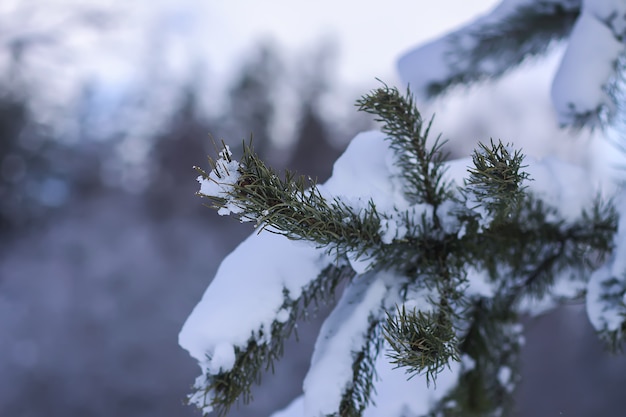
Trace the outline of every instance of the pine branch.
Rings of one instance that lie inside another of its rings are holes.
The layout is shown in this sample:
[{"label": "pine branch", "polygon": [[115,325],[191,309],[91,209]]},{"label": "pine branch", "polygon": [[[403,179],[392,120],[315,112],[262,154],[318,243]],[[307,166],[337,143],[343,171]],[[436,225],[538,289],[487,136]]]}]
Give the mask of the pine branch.
[{"label": "pine branch", "polygon": [[521,170],[526,166],[522,166],[523,156],[519,150],[511,151],[500,141],[496,146],[492,140],[489,146],[479,143],[479,149],[474,151],[472,158],[474,167],[468,169],[469,177],[465,182],[464,194],[470,193],[475,200],[476,206],[484,206],[495,221],[501,221],[507,218],[511,212],[519,205],[524,196],[525,187],[521,185],[523,181],[529,178],[528,174]]},{"label": "pine branch", "polygon": [[338,413],[334,417],[361,417],[367,406],[372,402],[371,397],[375,390],[374,383],[377,378],[375,366],[376,360],[382,347],[383,338],[381,337],[379,328],[380,324],[378,318],[370,315],[369,322],[369,326],[365,338],[362,349],[353,353],[352,378],[353,382],[343,394]]},{"label": "pine branch", "polygon": [[[222,195],[198,194],[212,201],[212,206],[220,210],[227,208],[243,221],[254,221],[259,229],[283,235],[290,239],[311,241],[340,258],[351,252],[357,259],[368,255],[368,251],[373,247],[380,244],[380,216],[372,202],[364,210],[356,210],[336,198],[330,201],[325,199],[313,181],[285,170],[284,179],[257,157],[251,146],[244,144],[242,161],[238,164],[236,181],[229,183]],[[218,182],[215,168],[210,174],[202,172],[203,181]]]},{"label": "pine branch", "polygon": [[399,306],[395,315],[388,312],[386,324],[383,328],[383,334],[391,348],[387,355],[396,368],[404,367],[406,373],[411,375],[409,379],[416,375],[424,373],[428,383],[435,380],[437,375],[448,365],[451,360],[459,361],[456,334],[449,316],[442,312],[438,314],[421,311],[412,311],[407,313],[404,306],[400,310]]},{"label": "pine branch", "polygon": [[468,318],[469,328],[459,347],[463,359],[458,384],[452,391],[442,398],[429,416],[448,417],[498,417],[511,415],[514,405],[514,391],[519,379],[519,356],[522,340],[522,327],[510,304],[496,303],[486,299],[480,299],[473,305]]},{"label": "pine branch", "polygon": [[598,197],[590,210],[584,210],[578,220],[568,222],[553,208],[548,207],[540,200],[527,193],[516,209],[509,211],[506,219],[492,224],[479,234],[463,236],[466,243],[465,255],[468,262],[488,271],[494,281],[501,280],[504,275],[509,279],[502,282],[500,291],[504,291],[509,297],[508,302],[514,302],[526,296],[542,297],[551,287],[555,278],[565,271],[571,271],[573,278],[585,279],[613,249],[612,239],[617,229],[617,217],[614,207],[609,203],[602,203]]},{"label": "pine branch", "polygon": [[446,50],[445,62],[452,63],[449,73],[445,79],[430,82],[424,89],[428,96],[439,95],[452,86],[460,84],[470,84],[488,77],[499,77],[531,57],[545,54],[553,43],[568,36],[580,13],[580,6],[567,1],[562,4],[555,2],[536,2],[532,5],[525,5],[514,8],[496,21],[490,20],[485,23],[476,23],[451,34],[444,38],[449,46]]},{"label": "pine branch", "polygon": [[[516,377],[504,375],[516,369],[519,347],[519,330],[515,311],[521,298],[549,294],[557,277],[572,271],[571,279],[583,279],[613,248],[612,240],[617,228],[617,216],[611,203],[597,204],[572,221],[527,191],[522,183],[529,178],[523,170],[523,155],[500,143],[480,146],[473,156],[473,166],[463,187],[456,190],[444,181],[445,168],[439,140],[427,146],[430,123],[425,126],[408,90],[404,97],[396,89],[385,86],[358,100],[359,109],[378,116],[402,173],[405,198],[413,205],[405,211],[379,212],[372,200],[364,208],[354,208],[338,198],[326,198],[313,181],[286,171],[283,178],[261,161],[250,146],[245,144],[241,164],[234,160],[226,147],[208,174],[203,171],[201,193],[223,214],[231,213],[243,221],[254,221],[257,228],[298,240],[310,241],[337,257],[337,265],[328,267],[293,300],[286,292],[282,309],[289,313],[288,320],[276,320],[269,329],[258,329],[244,346],[237,347],[234,368],[216,375],[207,375],[206,387],[194,400],[203,399],[223,416],[237,399],[251,400],[250,387],[282,354],[283,344],[307,306],[332,296],[339,281],[356,275],[346,260],[368,258],[371,273],[394,271],[399,277],[393,288],[402,288],[398,311],[384,315],[371,312],[366,330],[365,321],[355,334],[365,337],[361,348],[353,352],[352,380],[342,394],[337,416],[360,417],[373,398],[376,359],[384,339],[390,344],[390,361],[412,376],[424,374],[429,384],[451,361],[469,358],[476,364],[472,369],[463,361],[460,382],[437,407],[438,416],[495,416],[508,409]],[[467,294],[467,269],[471,267],[488,274],[493,288],[493,298]],[[406,312],[407,294],[424,290],[431,294],[427,304]],[[623,293],[607,291],[611,305],[622,301]],[[619,341],[623,336],[624,326],[608,335]],[[385,236],[384,224],[392,231],[403,230],[394,236]]]},{"label": "pine branch", "polygon": [[418,215],[412,211],[398,217],[400,224],[407,232],[402,238],[393,240],[390,244],[383,245],[372,252],[376,260],[372,268],[378,270],[394,270],[414,281],[418,280],[426,286],[435,286],[442,273],[439,260],[446,259],[450,254],[463,251],[456,231],[446,233],[435,223],[430,215],[424,212]]},{"label": "pine branch", "polygon": [[[220,159],[212,163],[213,170],[209,173],[199,170],[204,183],[217,183],[219,192],[207,193],[201,191],[200,195],[211,200],[213,206],[220,211],[234,214],[242,221],[254,221],[260,229],[285,235],[289,238],[314,242],[339,258],[349,255],[357,259],[370,258],[383,264],[392,245],[383,245],[380,233],[381,225],[381,215],[371,201],[365,209],[356,210],[338,199],[328,200],[324,198],[314,182],[286,171],[283,179],[273,170],[265,165],[254,152],[251,146],[244,144],[242,162],[238,163],[231,158],[230,152],[226,149],[220,153]],[[416,203],[424,202],[434,206],[430,218],[437,229],[441,222],[436,214],[437,208],[444,200],[452,196],[451,186],[443,181],[445,170],[441,148],[443,144],[437,139],[432,146],[426,145],[430,124],[424,128],[420,113],[414,105],[410,90],[404,98],[396,89],[385,86],[364,97],[358,102],[360,110],[376,114],[383,123],[382,130],[390,135],[391,147],[395,150],[399,165],[403,168],[407,198]],[[411,213],[404,213],[407,228],[416,229],[411,223]],[[233,170],[233,161],[237,167],[235,173],[228,172]],[[407,235],[406,242],[410,244],[412,237]]]},{"label": "pine branch", "polygon": [[355,274],[348,266],[340,267],[329,265],[302,292],[298,298],[294,299],[290,298],[288,291],[284,294],[285,300],[281,309],[290,313],[288,319],[284,321],[275,320],[272,324],[269,335],[265,335],[265,329],[260,329],[252,334],[245,347],[235,347],[235,364],[231,370],[213,375],[207,373],[207,378],[200,390],[190,396],[191,400],[202,408],[209,406],[216,411],[219,416],[225,416],[229,411],[232,405],[240,399],[245,405],[252,400],[251,388],[253,383],[260,383],[262,375],[269,370],[273,371],[275,361],[281,358],[283,354],[285,341],[289,338],[296,328],[297,321],[305,316],[308,307],[322,300],[327,302],[333,298],[336,289],[340,282],[351,279]]},{"label": "pine branch", "polygon": [[450,186],[442,180],[446,169],[444,163],[445,156],[441,151],[444,144],[438,137],[430,147],[427,143],[428,136],[432,123],[432,119],[425,127],[420,113],[414,103],[413,93],[407,88],[406,96],[402,96],[396,88],[385,86],[371,92],[357,101],[358,109],[377,116],[376,120],[383,124],[381,131],[389,135],[390,147],[396,152],[397,164],[402,170],[405,182],[405,193],[407,200],[414,204],[425,203],[432,205],[435,209],[447,198],[451,196]]},{"label": "pine branch", "polygon": [[626,341],[626,273],[623,273],[620,277],[616,277],[611,274],[593,284],[599,287],[593,294],[596,298],[586,302],[593,303],[596,305],[592,320],[599,336],[607,345],[612,352],[623,352]]},{"label": "pine branch", "polygon": [[[547,208],[542,202],[525,193],[521,183],[529,177],[521,170],[523,157],[519,152],[510,152],[500,143],[496,146],[492,141],[490,149],[484,145],[474,154],[474,167],[469,169],[470,177],[461,193],[464,198],[471,194],[476,207],[484,207],[494,218],[483,228],[469,227],[461,240],[456,233],[434,234],[426,232],[427,227],[417,228],[419,238],[409,238],[404,242],[392,246],[399,256],[384,256],[391,264],[404,254],[404,260],[415,267],[421,278],[418,285],[435,286],[439,299],[435,306],[437,313],[412,312],[412,316],[401,310],[395,317],[389,317],[384,332],[393,350],[390,357],[398,367],[407,367],[406,372],[412,374],[426,373],[427,381],[434,379],[450,359],[459,358],[453,352],[455,336],[452,320],[459,317],[455,311],[464,308],[468,303],[462,292],[464,265],[479,264],[491,271],[493,281],[499,282],[499,303],[509,308],[526,295],[539,296],[553,284],[555,277],[564,270],[577,270],[580,275],[590,272],[593,263],[590,255],[595,254],[595,264],[611,250],[611,239],[616,230],[616,216],[611,205],[594,205],[591,212],[583,211],[580,221],[569,223],[559,217],[554,209]],[[438,337],[438,332],[446,328],[448,338]],[[411,247],[416,255],[406,259],[406,253],[412,253]],[[476,221],[477,216],[468,215],[469,220]],[[448,326],[435,326],[438,320]],[[475,250],[467,250],[473,246],[477,246]],[[461,218],[467,212],[460,212]]]}]

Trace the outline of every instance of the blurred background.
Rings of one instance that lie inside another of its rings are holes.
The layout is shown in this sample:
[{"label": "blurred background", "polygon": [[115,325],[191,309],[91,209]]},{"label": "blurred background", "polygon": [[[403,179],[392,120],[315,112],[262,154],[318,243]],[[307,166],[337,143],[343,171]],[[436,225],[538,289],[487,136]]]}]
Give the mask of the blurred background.
[{"label": "blurred background", "polygon": [[[0,416],[184,417],[200,415],[183,403],[200,368],[177,344],[178,331],[208,285],[221,259],[252,230],[201,206],[193,165],[207,167],[206,154],[215,154],[211,138],[229,143],[235,152],[253,134],[256,151],[275,168],[291,168],[325,181],[335,160],[355,133],[374,127],[371,119],[354,111],[354,100],[378,84],[375,77],[395,85],[394,61],[404,50],[469,20],[497,3],[493,0],[422,2],[390,1],[369,5],[354,1],[287,2],[138,0],[130,3],[119,0],[1,0],[0,5]],[[548,97],[550,77],[561,50],[557,44],[548,58],[528,63],[498,82],[458,90],[422,108],[425,115],[436,114],[435,130],[450,139],[449,150],[454,157],[467,156],[477,141],[500,137],[539,157],[553,154],[594,169],[601,169],[608,148],[597,132],[563,132],[556,127]],[[524,382],[518,393],[520,416],[619,416],[626,406],[626,359],[606,353],[589,328],[582,305],[572,305],[528,322],[524,367]],[[233,410],[233,416],[264,416],[285,405],[299,393],[322,313],[299,329],[300,342],[291,341],[275,375],[267,375],[252,404]]]}]

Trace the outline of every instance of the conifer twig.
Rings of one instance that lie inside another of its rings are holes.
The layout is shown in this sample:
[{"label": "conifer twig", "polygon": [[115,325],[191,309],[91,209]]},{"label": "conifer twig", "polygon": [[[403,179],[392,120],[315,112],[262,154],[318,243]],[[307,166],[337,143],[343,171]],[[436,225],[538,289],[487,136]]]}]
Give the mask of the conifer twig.
[{"label": "conifer twig", "polygon": [[405,96],[401,95],[397,88],[390,88],[383,82],[383,87],[374,90],[356,102],[359,110],[378,116],[375,120],[382,123],[381,131],[389,135],[390,147],[396,152],[397,164],[401,168],[405,181],[405,193],[409,201],[413,203],[426,203],[431,205],[436,209],[442,201],[451,196],[450,186],[442,180],[446,169],[443,163],[445,156],[441,153],[444,143],[438,137],[430,147],[427,143],[428,137],[432,123],[432,119],[425,127],[420,113],[414,103],[414,96],[408,88]]}]

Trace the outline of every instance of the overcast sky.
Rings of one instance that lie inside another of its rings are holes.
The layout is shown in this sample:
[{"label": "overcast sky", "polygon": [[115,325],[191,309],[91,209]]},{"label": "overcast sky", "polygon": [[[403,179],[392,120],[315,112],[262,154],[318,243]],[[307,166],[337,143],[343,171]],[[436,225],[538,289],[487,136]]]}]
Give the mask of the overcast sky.
[{"label": "overcast sky", "polygon": [[212,68],[219,73],[227,71],[248,45],[260,38],[271,37],[291,52],[312,44],[323,36],[330,36],[336,39],[339,45],[339,76],[346,80],[367,80],[395,75],[395,61],[399,54],[419,43],[471,20],[493,7],[498,2],[494,0],[440,0],[436,2],[421,0],[386,0],[382,2],[365,2],[361,0],[320,0],[313,2],[286,0],[231,0],[227,1],[212,1],[202,7],[208,36],[206,46]]},{"label": "overcast sky", "polygon": [[[213,83],[225,84],[226,77],[239,67],[240,62],[259,41],[270,39],[285,53],[294,55],[301,50],[312,49],[323,39],[335,42],[337,47],[337,81],[344,84],[370,82],[378,77],[394,83],[396,60],[401,53],[429,39],[440,35],[464,23],[469,22],[495,5],[497,0],[386,0],[382,2],[365,2],[361,0],[319,0],[315,1],[273,0],[137,0],[130,2],[119,0],[49,0],[43,4],[40,0],[0,0],[0,16],[15,22],[15,32],[41,32],[58,26],[72,35],[64,40],[71,45],[72,64],[63,58],[63,77],[72,83],[83,74],[90,74],[107,85],[122,85],[133,82],[133,77],[144,77],[148,68],[163,73],[180,73],[180,77],[189,77],[190,68],[200,58]],[[100,7],[116,12],[115,25],[106,34],[106,39],[67,24],[67,11],[96,10]],[[54,57],[39,55],[44,62],[52,61]],[[154,60],[157,55],[164,59]]]},{"label": "overcast sky", "polygon": [[[41,48],[22,59],[21,71],[40,103],[37,112],[43,122],[61,120],[55,109],[63,109],[82,97],[84,86],[89,83],[95,104],[103,111],[117,108],[127,92],[142,86],[148,78],[158,86],[183,84],[189,80],[197,80],[209,111],[221,111],[221,95],[253,47],[263,40],[272,40],[282,53],[297,57],[299,51],[311,51],[321,40],[334,41],[338,49],[333,85],[349,90],[375,84],[375,77],[396,84],[395,62],[400,54],[420,43],[471,21],[494,6],[497,0],[386,0],[382,2],[365,2],[361,0],[319,0],[315,2],[287,0],[135,0],[131,2],[120,0],[0,0],[0,41],[9,42],[11,36],[31,38],[51,36],[54,41],[49,48]],[[112,24],[95,30],[82,23],[81,13],[99,10],[112,13]],[[175,90],[171,88],[161,95],[155,88],[143,93],[145,101],[170,103]],[[0,50],[0,71],[6,71],[11,61],[10,49]],[[158,120],[163,117],[152,115],[152,119]]]}]

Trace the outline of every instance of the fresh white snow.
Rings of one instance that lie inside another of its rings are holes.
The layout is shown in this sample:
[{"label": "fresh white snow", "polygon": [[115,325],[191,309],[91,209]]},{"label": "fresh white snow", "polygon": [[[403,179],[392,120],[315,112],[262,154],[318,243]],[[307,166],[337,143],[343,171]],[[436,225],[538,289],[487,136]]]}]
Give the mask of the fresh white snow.
[{"label": "fresh white snow", "polygon": [[[297,298],[303,287],[319,274],[321,253],[311,245],[294,242],[276,234],[255,232],[237,247],[221,264],[213,281],[185,323],[179,336],[179,343],[195,358],[203,365],[207,365],[207,356],[212,357],[217,346],[222,346],[227,343],[233,346],[245,346],[252,333],[264,329],[269,329],[276,316],[283,318],[285,313],[281,311],[284,300],[283,289],[288,289],[290,297]],[[220,364],[224,371],[228,368]]]},{"label": "fresh white snow", "polygon": [[[560,122],[564,124],[571,124],[576,122],[576,118],[586,114],[592,114],[603,108],[609,114],[615,114],[615,104],[606,90],[613,76],[619,55],[625,52],[625,44],[616,38],[610,27],[594,13],[593,2],[588,0],[584,4],[581,14],[574,26],[569,38],[568,45],[558,70],[555,76],[552,88],[552,97]],[[617,9],[623,6],[623,2],[613,1],[613,10],[617,13]]]},{"label": "fresh white snow", "polygon": [[371,273],[357,278],[352,286],[348,287],[339,303],[325,322],[320,332],[316,345],[310,368],[303,385],[305,416],[323,416],[331,414],[339,409],[343,392],[352,384],[352,372],[353,352],[358,352],[363,345],[368,328],[370,317],[382,318],[381,303],[389,289],[384,281],[378,274]]},{"label": "fresh white snow", "polygon": [[227,200],[226,204],[218,210],[218,214],[223,215],[235,214],[239,213],[243,210],[233,203],[230,198],[229,193],[233,186],[239,180],[240,176],[238,169],[239,165],[237,160],[232,159],[232,152],[227,144],[224,149],[219,152],[219,157],[215,163],[215,168],[209,174],[208,179],[200,175],[197,179],[201,186],[199,192],[202,195],[218,197]]}]

